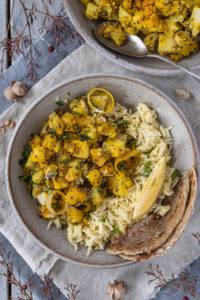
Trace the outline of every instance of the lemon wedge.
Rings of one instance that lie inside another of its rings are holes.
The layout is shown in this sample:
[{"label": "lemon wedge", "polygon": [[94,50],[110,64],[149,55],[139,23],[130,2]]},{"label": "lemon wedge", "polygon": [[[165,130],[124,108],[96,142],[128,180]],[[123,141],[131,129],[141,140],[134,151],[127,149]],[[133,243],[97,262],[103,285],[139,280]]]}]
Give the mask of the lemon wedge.
[{"label": "lemon wedge", "polygon": [[166,163],[165,158],[161,158],[156,164],[148,178],[144,184],[143,188],[138,194],[136,204],[133,215],[133,219],[137,221],[138,220],[142,218],[150,211],[161,191],[165,179],[166,171]]}]

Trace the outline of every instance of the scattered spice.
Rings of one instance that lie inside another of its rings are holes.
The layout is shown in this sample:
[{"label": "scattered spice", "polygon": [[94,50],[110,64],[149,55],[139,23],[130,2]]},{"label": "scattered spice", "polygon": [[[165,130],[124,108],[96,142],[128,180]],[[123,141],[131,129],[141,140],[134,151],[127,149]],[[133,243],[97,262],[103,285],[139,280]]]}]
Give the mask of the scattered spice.
[{"label": "scattered spice", "polygon": [[0,124],[0,134],[5,132],[10,128],[14,128],[16,124],[15,123],[13,120],[4,120],[6,121],[2,121]]},{"label": "scattered spice", "polygon": [[109,296],[110,296],[112,300],[123,300],[123,298],[125,294],[125,288],[126,286],[124,281],[119,281],[115,280],[114,283],[109,283],[107,286],[107,292]]},{"label": "scattered spice", "polygon": [[191,94],[190,91],[184,88],[176,88],[175,91],[176,94],[180,97],[186,100],[187,99],[191,98]]}]

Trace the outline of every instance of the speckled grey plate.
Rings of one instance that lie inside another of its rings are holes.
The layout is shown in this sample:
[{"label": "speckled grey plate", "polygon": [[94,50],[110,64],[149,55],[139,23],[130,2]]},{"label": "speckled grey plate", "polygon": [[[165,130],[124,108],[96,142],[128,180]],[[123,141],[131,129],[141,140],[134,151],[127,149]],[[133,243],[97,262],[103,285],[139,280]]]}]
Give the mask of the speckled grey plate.
[{"label": "speckled grey plate", "polygon": [[122,266],[131,263],[116,256],[109,255],[104,251],[98,251],[87,257],[85,248],[75,251],[71,245],[67,242],[64,231],[59,231],[52,227],[49,231],[46,230],[47,222],[38,216],[37,207],[34,201],[31,197],[28,191],[25,183],[21,182],[17,177],[23,173],[18,163],[22,153],[23,145],[29,141],[31,133],[39,133],[42,124],[51,112],[57,108],[55,102],[56,100],[65,98],[69,91],[71,99],[72,98],[84,93],[89,89],[96,86],[100,86],[108,89],[113,93],[117,101],[127,106],[134,108],[142,100],[157,110],[161,122],[166,126],[171,126],[174,143],[174,156],[175,166],[182,170],[189,169],[196,165],[197,153],[196,143],[190,127],[184,117],[166,96],[151,86],[141,81],[132,79],[127,77],[111,75],[100,75],[89,75],[69,81],[63,82],[50,91],[45,95],[42,96],[32,105],[16,128],[8,150],[6,176],[8,194],[15,211],[29,231],[41,245],[54,254],[65,260],[89,266],[107,267]]},{"label": "speckled grey plate", "polygon": [[[66,8],[66,11],[76,29],[80,33],[84,40],[96,50],[103,55],[108,59],[117,64],[132,71],[137,71],[157,76],[176,76],[179,74],[184,74],[183,71],[177,69],[159,60],[147,58],[132,58],[115,52],[109,49],[98,42],[93,33],[96,22],[92,22],[87,19],[84,14],[85,10],[80,0],[64,0]],[[179,63],[194,70],[200,67],[200,54],[199,52],[183,60]]]}]

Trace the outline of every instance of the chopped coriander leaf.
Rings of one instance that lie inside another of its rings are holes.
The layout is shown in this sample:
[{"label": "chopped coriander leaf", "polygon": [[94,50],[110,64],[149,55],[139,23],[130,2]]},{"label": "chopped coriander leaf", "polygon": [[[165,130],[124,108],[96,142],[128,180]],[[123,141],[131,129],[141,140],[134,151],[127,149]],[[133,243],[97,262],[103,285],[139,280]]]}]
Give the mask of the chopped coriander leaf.
[{"label": "chopped coriander leaf", "polygon": [[183,176],[182,175],[181,171],[180,171],[177,169],[175,169],[171,176],[172,180],[172,181],[179,177]]},{"label": "chopped coriander leaf", "polygon": [[19,178],[19,179],[27,183],[31,183],[32,178],[30,177],[32,176],[26,175],[22,175],[17,177]]},{"label": "chopped coriander leaf", "polygon": [[69,163],[71,161],[68,159],[64,159],[62,162],[62,164],[66,164],[65,165]]},{"label": "chopped coriander leaf", "polygon": [[116,225],[114,225],[113,228],[112,233],[113,235],[117,235],[121,234],[121,232],[118,226]]},{"label": "chopped coriander leaf", "polygon": [[22,154],[22,158],[17,162],[23,167],[25,165],[30,155],[32,149],[31,148],[30,144],[28,144],[24,146],[23,149]]},{"label": "chopped coriander leaf", "polygon": [[56,105],[59,107],[65,106],[63,105],[65,104],[64,101],[60,100],[58,101],[56,101]]},{"label": "chopped coriander leaf", "polygon": [[103,215],[101,219],[101,222],[106,222],[108,220],[107,215]]},{"label": "chopped coriander leaf", "polygon": [[86,135],[88,134],[80,134],[79,136],[81,141],[87,141],[91,139]]},{"label": "chopped coriander leaf", "polygon": [[127,147],[130,147],[131,149],[135,147],[137,143],[138,142],[134,139],[130,139],[127,143]]},{"label": "chopped coriander leaf", "polygon": [[53,203],[51,205],[52,207],[55,211],[61,209],[62,207],[60,203],[58,202]]},{"label": "chopped coriander leaf", "polygon": [[122,161],[118,163],[118,168],[121,172],[122,171],[126,169],[126,166],[125,161]]},{"label": "chopped coriander leaf", "polygon": [[128,127],[129,123],[128,121],[123,119],[123,117],[121,117],[117,119],[113,122],[115,124],[120,128],[124,129]]},{"label": "chopped coriander leaf", "polygon": [[152,170],[152,167],[150,162],[146,162],[144,166],[144,167],[143,171],[142,176],[148,177],[150,174]]},{"label": "chopped coriander leaf", "polygon": [[49,132],[50,135],[55,136],[56,134],[56,133],[55,129],[50,129]]},{"label": "chopped coriander leaf", "polygon": [[62,136],[61,135],[59,139],[62,141],[67,140],[70,138],[70,134],[68,132],[64,132]]}]

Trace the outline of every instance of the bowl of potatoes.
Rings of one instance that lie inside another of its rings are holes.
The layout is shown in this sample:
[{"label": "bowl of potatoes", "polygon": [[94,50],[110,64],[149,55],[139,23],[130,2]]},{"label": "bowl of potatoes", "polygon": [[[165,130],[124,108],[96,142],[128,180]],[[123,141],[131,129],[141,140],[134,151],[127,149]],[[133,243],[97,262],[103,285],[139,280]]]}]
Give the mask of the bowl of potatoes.
[{"label": "bowl of potatoes", "polygon": [[94,29],[96,25],[105,20],[114,21],[114,24],[105,29],[104,36],[120,46],[126,39],[127,34],[135,34],[141,37],[150,52],[159,54],[167,57],[193,70],[197,69],[200,65],[199,44],[200,18],[200,3],[198,0],[194,1],[169,1],[159,0],[151,1],[147,0],[141,1],[137,0],[133,1],[129,0],[120,1],[98,0],[91,1],[85,0],[65,0],[66,11],[76,29],[88,44],[108,59],[124,68],[157,76],[175,76],[183,72],[156,59],[148,58],[135,58],[120,54],[109,49],[98,42],[94,35]]},{"label": "bowl of potatoes", "polygon": [[[195,169],[198,165],[198,153],[195,139],[189,125],[182,114],[166,95],[142,81],[123,76],[102,74],[88,75],[61,82],[35,101],[18,124],[9,145],[6,164],[6,179],[8,195],[14,210],[28,231],[39,244],[55,255],[67,261],[94,267],[117,267],[126,265],[134,261],[146,260],[166,252],[180,237],[192,213],[197,191],[196,173]],[[156,246],[153,239],[158,235],[162,238],[156,238]],[[130,235],[126,230],[131,230]]]}]

